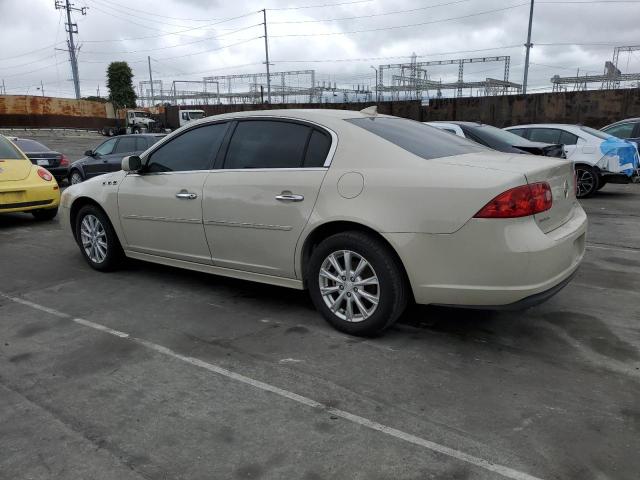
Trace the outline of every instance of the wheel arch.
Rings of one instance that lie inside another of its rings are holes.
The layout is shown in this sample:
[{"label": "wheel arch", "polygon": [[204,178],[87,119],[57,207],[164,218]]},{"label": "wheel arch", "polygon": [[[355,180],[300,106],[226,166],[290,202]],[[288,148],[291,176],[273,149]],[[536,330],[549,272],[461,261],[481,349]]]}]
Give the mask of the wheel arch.
[{"label": "wheel arch", "polygon": [[[74,238],[77,238],[76,226],[76,222],[79,211],[86,205],[92,205],[98,208],[107,218],[111,223],[111,220],[108,214],[102,206],[98,202],[91,198],[86,196],[82,196],[75,199],[72,204],[70,208],[69,221],[70,219],[70,226],[74,236]],[[116,233],[117,236],[117,230]]]},{"label": "wheel arch", "polygon": [[[300,268],[302,280],[306,288],[307,267],[313,251],[323,240],[337,233],[349,231],[358,231],[369,235],[378,240],[385,245],[401,269],[406,283],[410,287],[409,278],[405,267],[400,256],[392,244],[382,235],[372,228],[361,223],[347,220],[335,220],[317,226],[305,237],[300,253]],[[413,292],[411,288],[408,288],[409,292]]]}]

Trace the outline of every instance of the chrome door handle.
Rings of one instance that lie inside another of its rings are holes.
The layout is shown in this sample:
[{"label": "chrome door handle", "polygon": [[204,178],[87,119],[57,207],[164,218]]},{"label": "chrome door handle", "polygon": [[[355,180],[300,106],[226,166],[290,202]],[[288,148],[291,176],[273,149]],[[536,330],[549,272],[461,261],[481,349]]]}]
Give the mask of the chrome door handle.
[{"label": "chrome door handle", "polygon": [[295,194],[288,194],[282,193],[284,194],[277,195],[275,198],[280,201],[289,202],[300,202],[304,200],[304,196],[303,195]]},{"label": "chrome door handle", "polygon": [[194,193],[190,193],[185,191],[181,191],[181,192],[175,194],[176,198],[181,199],[187,199],[192,200],[197,198],[199,196],[198,195]]}]

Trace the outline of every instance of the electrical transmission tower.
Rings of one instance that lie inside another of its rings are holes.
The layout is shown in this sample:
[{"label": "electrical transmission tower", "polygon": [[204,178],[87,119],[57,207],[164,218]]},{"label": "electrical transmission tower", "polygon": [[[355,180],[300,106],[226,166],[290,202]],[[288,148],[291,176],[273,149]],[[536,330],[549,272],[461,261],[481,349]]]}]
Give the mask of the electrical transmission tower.
[{"label": "electrical transmission tower", "polygon": [[76,23],[72,23],[71,16],[71,11],[77,11],[86,16],[86,7],[78,8],[73,6],[70,0],[55,0],[55,10],[62,9],[66,10],[67,20],[65,24],[65,28],[68,33],[69,37],[67,41],[67,49],[69,53],[74,85],[76,99],[80,99],[80,85],[77,61],[76,50],[74,39],[74,34],[78,34],[78,28]]}]

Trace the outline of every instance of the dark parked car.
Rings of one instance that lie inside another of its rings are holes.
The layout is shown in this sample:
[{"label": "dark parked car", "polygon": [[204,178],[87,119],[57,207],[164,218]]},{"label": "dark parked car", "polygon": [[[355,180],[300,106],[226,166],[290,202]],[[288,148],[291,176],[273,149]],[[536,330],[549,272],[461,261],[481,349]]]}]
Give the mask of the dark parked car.
[{"label": "dark parked car", "polygon": [[601,131],[618,138],[634,142],[640,149],[640,118],[629,118],[609,125],[602,128]]},{"label": "dark parked car", "polygon": [[69,168],[69,161],[66,156],[59,152],[55,151],[39,142],[31,139],[19,138],[10,138],[25,154],[29,158],[33,164],[45,167],[56,179],[59,182],[67,177]]},{"label": "dark parked car", "polygon": [[528,153],[536,155],[565,158],[563,145],[559,144],[551,144],[531,141],[514,134],[490,125],[474,122],[455,121],[451,122],[434,122],[426,122],[426,123],[437,128],[448,131],[459,136],[471,139],[480,144],[495,150],[510,153]]},{"label": "dark parked car", "polygon": [[69,183],[74,184],[79,183],[87,179],[110,172],[121,170],[121,162],[123,157],[130,155],[138,155],[165,136],[164,134],[132,134],[130,135],[124,135],[106,140],[93,150],[89,150],[85,152],[85,157],[73,162],[69,169]]}]

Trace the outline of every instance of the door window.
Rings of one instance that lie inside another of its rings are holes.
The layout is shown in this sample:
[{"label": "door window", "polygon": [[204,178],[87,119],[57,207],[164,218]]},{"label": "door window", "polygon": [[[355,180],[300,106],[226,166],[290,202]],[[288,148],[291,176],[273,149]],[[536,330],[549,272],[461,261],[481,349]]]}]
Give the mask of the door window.
[{"label": "door window", "polygon": [[183,171],[206,170],[210,169],[213,158],[218,152],[227,129],[228,123],[217,123],[191,129],[164,144],[149,157],[146,170],[150,172],[160,172]]},{"label": "door window", "polygon": [[519,136],[526,138],[526,130],[522,128],[517,128],[515,129],[509,129],[508,131]]},{"label": "door window", "polygon": [[112,153],[118,139],[114,137],[114,139],[107,140],[107,141],[103,143],[94,150],[94,153],[98,155],[108,155]]},{"label": "door window", "polygon": [[634,123],[627,123],[623,124],[617,125],[604,129],[603,131],[613,136],[623,139],[631,138],[633,134],[634,127]]},{"label": "door window", "polygon": [[113,152],[114,153],[125,153],[132,152],[136,150],[136,137],[121,137],[118,142]]},{"label": "door window", "polygon": [[540,142],[544,143],[555,144],[561,143],[560,138],[561,131],[557,129],[545,128],[533,128],[530,133],[529,140],[536,142]]},{"label": "door window", "polygon": [[569,132],[563,131],[562,131],[560,137],[560,139],[559,143],[565,145],[576,145],[579,137]]},{"label": "door window", "polygon": [[224,168],[229,169],[272,168],[300,168],[303,163],[303,155],[311,127],[296,123],[268,120],[251,120],[249,121],[240,121],[237,126],[230,142]]},{"label": "door window", "polygon": [[306,167],[323,167],[327,158],[327,156],[331,146],[331,138],[328,134],[316,129],[314,129],[309,140],[303,166]]}]

